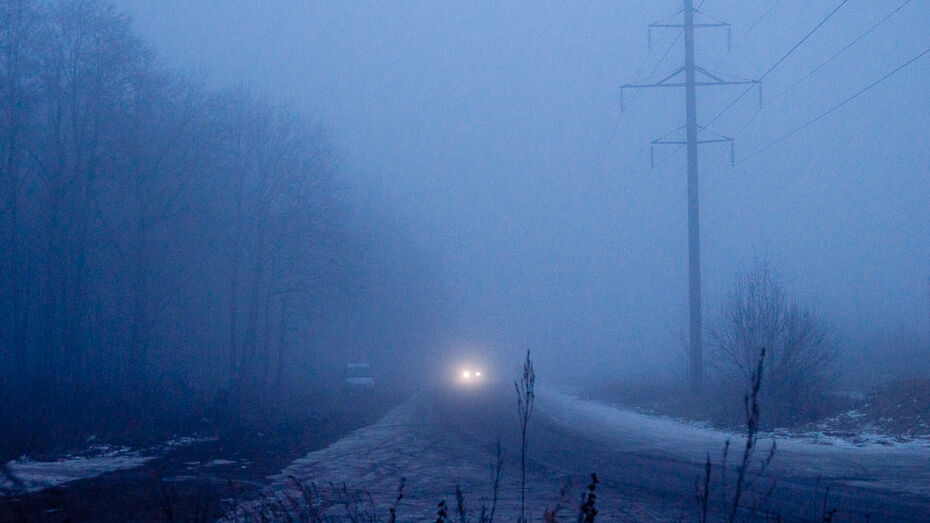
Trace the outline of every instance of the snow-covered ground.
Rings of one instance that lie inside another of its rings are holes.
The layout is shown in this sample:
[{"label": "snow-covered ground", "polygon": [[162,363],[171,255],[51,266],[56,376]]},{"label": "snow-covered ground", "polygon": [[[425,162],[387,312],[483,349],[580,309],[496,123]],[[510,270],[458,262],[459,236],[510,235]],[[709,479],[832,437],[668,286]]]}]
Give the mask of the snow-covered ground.
[{"label": "snow-covered ground", "polygon": [[111,471],[136,467],[152,459],[151,457],[143,457],[137,452],[124,448],[106,449],[96,455],[63,457],[54,461],[34,461],[26,457],[7,462],[0,469],[0,493],[24,492],[29,493],[81,479],[92,478]]},{"label": "snow-covered ground", "polygon": [[93,445],[78,455],[69,454],[50,461],[36,461],[24,456],[16,460],[10,461],[0,466],[0,494],[31,493],[77,480],[93,478],[109,472],[137,467],[173,449],[208,440],[204,438],[180,437],[143,451],[133,450],[126,447],[112,447],[104,445]]},{"label": "snow-covered ground", "polygon": [[[919,438],[903,441],[877,434],[864,434],[855,440],[829,436],[822,433],[810,432],[798,434],[761,434],[760,445],[762,455],[775,441],[777,458],[773,463],[774,470],[846,482],[853,485],[875,487],[922,495],[930,496],[930,440]],[[555,422],[567,428],[584,427],[587,436],[596,438],[610,445],[622,445],[626,450],[670,455],[680,459],[701,463],[709,452],[713,460],[719,456],[728,440],[731,444],[731,456],[741,451],[745,436],[669,418],[648,415],[584,399],[556,389],[540,388],[537,394],[538,408]]]}]

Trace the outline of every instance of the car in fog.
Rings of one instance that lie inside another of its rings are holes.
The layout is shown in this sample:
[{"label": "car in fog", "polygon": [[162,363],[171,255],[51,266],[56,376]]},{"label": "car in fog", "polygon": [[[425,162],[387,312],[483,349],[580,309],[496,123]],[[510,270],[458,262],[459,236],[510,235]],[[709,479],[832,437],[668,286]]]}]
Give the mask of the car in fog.
[{"label": "car in fog", "polygon": [[350,391],[368,391],[374,389],[374,381],[371,370],[371,365],[366,362],[346,363],[346,376],[344,384],[346,389]]},{"label": "car in fog", "polygon": [[475,384],[480,383],[484,381],[484,377],[481,370],[473,367],[466,367],[461,370],[458,381],[462,384]]}]

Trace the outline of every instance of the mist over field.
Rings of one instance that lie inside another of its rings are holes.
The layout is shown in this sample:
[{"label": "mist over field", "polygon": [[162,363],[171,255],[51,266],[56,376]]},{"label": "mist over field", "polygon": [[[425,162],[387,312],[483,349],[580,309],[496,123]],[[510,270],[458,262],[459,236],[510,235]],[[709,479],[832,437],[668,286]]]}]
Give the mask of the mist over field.
[{"label": "mist over field", "polygon": [[[410,481],[409,517],[435,517],[440,496],[454,509],[456,484],[464,487],[474,510],[501,500],[504,520],[541,518],[571,479],[570,518],[591,472],[598,472],[602,519],[761,519],[725,478],[694,512],[694,484],[705,463],[783,480],[785,493],[757,501],[773,514],[808,518],[822,507],[804,504],[831,484],[840,516],[912,519],[930,505],[925,475],[930,471],[930,162],[930,5],[923,1],[678,0],[602,2],[329,2],[228,0],[0,0],[0,522],[54,512],[78,520],[116,520],[132,504],[132,520],[179,516],[208,490],[216,499],[204,520],[247,513],[260,492],[297,492],[289,481],[346,484],[373,495],[370,520],[387,519],[401,476]],[[623,486],[645,469],[658,472],[624,498]],[[689,246],[689,193],[700,249]],[[490,495],[486,468],[496,466],[504,478]],[[780,437],[771,467],[753,468]],[[242,495],[220,492],[222,480],[245,487]],[[118,503],[101,486],[128,486]],[[732,440],[730,463],[717,462]]]},{"label": "mist over field", "polygon": [[[606,361],[613,371],[666,369],[684,350],[681,331],[687,320],[686,215],[683,152],[660,147],[656,158],[672,157],[650,171],[648,142],[682,125],[684,98],[678,90],[642,92],[620,112],[620,85],[644,79],[676,36],[675,31],[654,29],[651,54],[645,25],[671,17],[675,3],[588,3],[584,6],[410,2],[402,4],[286,2],[272,7],[256,2],[125,2],[136,26],[170,62],[201,72],[211,85],[242,85],[295,106],[326,123],[342,159],[343,176],[362,204],[388,209],[435,261],[451,313],[446,343],[475,343],[518,354],[523,346],[535,348],[541,366],[570,367],[574,376]],[[838,113],[731,170],[726,146],[701,147],[705,307],[712,312],[736,271],[757,255],[768,255],[793,280],[793,289],[822,308],[858,351],[901,330],[928,337],[928,251],[927,100],[920,89],[926,65],[920,62]],[[925,47],[921,4],[912,5],[806,81],[776,100],[772,99],[896,6],[861,1],[843,8],[763,82],[763,111],[746,127],[758,107],[756,92],[750,93],[710,128],[735,139],[738,161],[875,80]],[[728,52],[725,30],[698,32],[697,59],[705,68],[755,79],[836,6],[782,1],[753,27],[772,5],[720,1],[706,5],[707,17],[731,22],[733,49]],[[700,90],[699,117],[706,122],[744,89],[739,86]],[[655,76],[681,66],[680,49],[674,48]]]}]

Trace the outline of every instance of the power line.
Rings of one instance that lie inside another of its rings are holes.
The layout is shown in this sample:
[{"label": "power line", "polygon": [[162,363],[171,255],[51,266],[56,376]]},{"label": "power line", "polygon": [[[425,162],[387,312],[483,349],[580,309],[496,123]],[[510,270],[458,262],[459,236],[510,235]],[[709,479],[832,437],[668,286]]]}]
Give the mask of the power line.
[{"label": "power line", "polygon": [[909,4],[913,0],[905,0],[904,2],[883,18],[877,22],[838,51],[825,61],[813,69],[804,76],[782,91],[771,99],[770,103],[775,101],[827,65],[853,46]]},{"label": "power line", "polygon": [[779,4],[781,0],[775,0],[772,4],[750,27],[736,42],[729,46],[727,52],[714,68],[712,72],[717,73],[730,54],[733,48],[739,46],[754,30],[774,9]]},{"label": "power line", "polygon": [[[765,72],[759,77],[759,81],[761,81],[783,62],[829,20],[837,12],[849,1],[847,0],[842,0],[839,5],[835,8],[797,43]],[[731,108],[749,92],[755,86],[750,86],[740,94],[736,98],[713,117],[705,126],[709,126],[723,115],[727,111]]]},{"label": "power line", "polygon": [[[599,169],[604,160],[623,119],[625,111],[621,109],[607,142],[604,147],[595,166],[595,172]],[[669,55],[683,34],[681,30],[657,63],[653,68],[649,74],[643,81],[653,78],[656,72]],[[640,68],[639,75],[644,70],[649,57],[652,54],[650,49]],[[629,103],[633,104],[639,93],[638,89],[633,95]]]},{"label": "power line", "polygon": [[781,0],[775,0],[772,4],[750,27],[737,41],[734,46],[739,46],[755,29],[779,4]]},{"label": "power line", "polygon": [[653,78],[656,72],[661,65],[667,58],[672,50],[683,35],[683,31],[679,31],[675,38],[670,45],[666,50],[662,57],[644,81]]},{"label": "power line", "polygon": [[765,106],[761,106],[757,108],[743,126],[737,131],[736,136],[740,135],[755,119],[759,114],[763,110],[804,81],[812,76],[821,69],[830,63],[865,37],[909,4],[913,0],[906,0],[890,13],[874,24],[867,30],[859,35],[845,46],[834,54],[829,58],[814,68],[801,78],[772,98]]},{"label": "power line", "polygon": [[[765,152],[807,128],[856,99],[930,53],[929,47],[918,54],[855,93],[786,134],[734,163],[723,173],[717,177],[708,189],[715,188],[722,178],[730,173],[738,166]],[[906,5],[911,0],[907,0],[903,4],[875,26],[879,25]],[[679,147],[660,162],[658,166],[683,147]],[[676,224],[681,223],[683,216],[677,220]],[[866,33],[874,29],[873,25]]]},{"label": "power line", "polygon": [[781,58],[766,71],[760,78],[760,80],[764,78],[776,68],[807,40],[811,36],[818,30],[837,12],[849,1],[847,0],[842,0],[840,4],[832,11],[796,44]]},{"label": "power line", "polygon": [[810,126],[849,103],[915,62],[930,52],[930,48],[926,49],[917,55],[849,97],[788,133],[737,162],[733,165],[739,165],[749,160],[773,147]]},{"label": "power line", "polygon": [[[767,76],[785,60],[828,21],[837,12],[849,1],[843,0],[835,8],[812,29],[777,61],[771,66],[759,78],[759,82]],[[742,99],[756,85],[750,85],[733,100],[712,118],[704,127],[708,127],[717,120],[727,111]],[[680,145],[654,165],[654,167],[659,167],[684,147]],[[772,5],[769,10],[770,11],[776,6]],[[761,106],[753,116],[761,110]]]},{"label": "power line", "polygon": [[924,56],[930,53],[930,47],[870,84],[856,93],[830,108],[804,124],[736,162],[719,176],[714,181],[707,189],[713,190],[723,178],[733,171],[736,167],[772,148],[844,106],[915,62]]}]

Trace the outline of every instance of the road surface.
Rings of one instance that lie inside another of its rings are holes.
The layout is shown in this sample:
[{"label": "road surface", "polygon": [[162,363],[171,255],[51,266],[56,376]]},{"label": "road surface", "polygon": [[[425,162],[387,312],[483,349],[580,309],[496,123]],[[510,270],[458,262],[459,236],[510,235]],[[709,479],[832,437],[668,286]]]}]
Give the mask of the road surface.
[{"label": "road surface", "polygon": [[[316,487],[332,513],[351,511],[386,516],[396,497],[401,478],[405,478],[404,495],[397,508],[401,521],[435,518],[438,503],[444,499],[453,515],[456,505],[456,487],[462,488],[468,517],[476,517],[482,507],[491,508],[497,441],[501,442],[503,465],[496,511],[498,521],[514,520],[520,506],[519,426],[513,387],[491,387],[421,391],[377,422],[295,462],[272,480],[267,492],[270,497],[300,497],[295,480]],[[699,517],[696,487],[709,453],[713,463],[709,510],[712,519],[722,518],[729,510],[737,464],[742,453],[741,436],[641,414],[582,399],[553,388],[538,387],[529,432],[527,478],[527,511],[533,519],[541,519],[545,510],[561,506],[560,515],[567,520],[575,518],[582,493],[594,471],[600,480],[597,489],[598,521],[691,521]],[[858,446],[841,441],[780,439],[769,468],[760,477],[757,465],[749,475],[750,485],[740,504],[743,517],[754,507],[760,516],[765,510],[779,513],[785,520],[820,520],[824,509],[838,508],[838,521],[918,521],[930,519],[930,443]],[[763,440],[752,462],[758,465],[771,447],[771,440]],[[727,440],[731,441],[725,468],[722,455]]]}]

